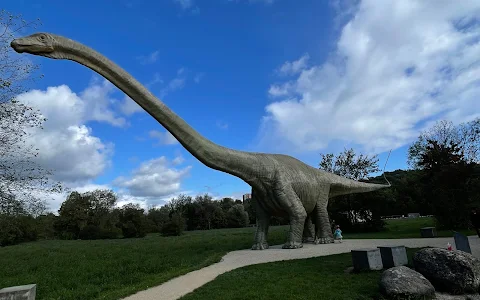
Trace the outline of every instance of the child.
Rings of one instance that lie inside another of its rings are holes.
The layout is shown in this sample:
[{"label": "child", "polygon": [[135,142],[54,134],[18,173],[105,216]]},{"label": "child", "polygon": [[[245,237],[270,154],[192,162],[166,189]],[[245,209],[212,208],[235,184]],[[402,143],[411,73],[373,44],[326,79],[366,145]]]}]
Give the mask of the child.
[{"label": "child", "polygon": [[342,237],[342,232],[339,225],[336,225],[334,235],[335,240],[339,240],[340,243],[342,243],[343,235]]}]

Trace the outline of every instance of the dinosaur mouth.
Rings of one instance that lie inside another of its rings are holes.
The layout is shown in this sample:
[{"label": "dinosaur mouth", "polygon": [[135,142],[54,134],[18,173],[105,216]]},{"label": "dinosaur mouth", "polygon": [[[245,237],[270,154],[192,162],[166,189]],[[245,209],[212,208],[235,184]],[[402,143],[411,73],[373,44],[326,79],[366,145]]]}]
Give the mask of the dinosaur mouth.
[{"label": "dinosaur mouth", "polygon": [[26,41],[22,41],[24,40],[20,38],[18,39],[14,39],[10,44],[10,45],[17,53],[21,53],[25,52],[33,54],[52,53],[54,50],[53,46],[46,45],[42,44],[32,43],[27,43]]}]

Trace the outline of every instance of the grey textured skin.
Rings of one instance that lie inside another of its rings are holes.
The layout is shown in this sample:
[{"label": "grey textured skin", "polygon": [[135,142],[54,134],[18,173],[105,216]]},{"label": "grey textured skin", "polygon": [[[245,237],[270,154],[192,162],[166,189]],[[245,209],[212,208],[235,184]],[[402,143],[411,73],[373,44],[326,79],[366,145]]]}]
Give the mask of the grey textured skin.
[{"label": "grey textured skin", "polygon": [[64,37],[48,33],[38,33],[25,37],[16,39],[11,42],[11,46],[18,54],[23,52],[55,59],[65,59],[74,61],[93,70],[111,82],[137,103],[173,135],[191,154],[208,167],[233,175],[243,180],[252,187],[252,196],[257,204],[257,224],[253,249],[268,249],[267,236],[270,217],[273,215],[289,217],[290,225],[287,241],[282,247],[289,249],[301,248],[305,222],[307,218],[307,229],[313,230],[307,215],[312,218],[315,225],[315,243],[324,243],[333,241],[327,209],[329,197],[353,193],[360,193],[373,191],[390,186],[390,183],[383,185],[358,182],[314,168],[292,157],[285,155],[247,152],[234,150],[220,146],[202,136],[171,110],[128,73],[101,54],[84,45]]}]

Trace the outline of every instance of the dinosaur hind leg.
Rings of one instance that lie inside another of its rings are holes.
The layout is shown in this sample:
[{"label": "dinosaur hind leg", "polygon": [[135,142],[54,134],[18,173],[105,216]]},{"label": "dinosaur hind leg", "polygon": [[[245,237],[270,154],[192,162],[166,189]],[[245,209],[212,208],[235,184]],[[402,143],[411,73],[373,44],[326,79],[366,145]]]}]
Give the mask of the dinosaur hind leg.
[{"label": "dinosaur hind leg", "polygon": [[306,218],[303,233],[303,243],[311,242],[315,240],[315,236],[316,232],[315,231],[315,227],[312,221],[312,215],[308,214]]},{"label": "dinosaur hind leg", "polygon": [[318,198],[316,206],[314,210],[316,217],[316,231],[315,244],[324,243],[330,243],[334,242],[333,236],[327,209],[328,203],[328,193],[324,194],[322,193],[321,197]]},{"label": "dinosaur hind leg", "polygon": [[256,217],[256,225],[255,238],[254,243],[251,250],[259,250],[268,249],[269,247],[267,240],[268,230],[269,228],[270,216],[260,204],[259,206],[259,195],[253,188],[252,191],[252,201],[255,205]]}]

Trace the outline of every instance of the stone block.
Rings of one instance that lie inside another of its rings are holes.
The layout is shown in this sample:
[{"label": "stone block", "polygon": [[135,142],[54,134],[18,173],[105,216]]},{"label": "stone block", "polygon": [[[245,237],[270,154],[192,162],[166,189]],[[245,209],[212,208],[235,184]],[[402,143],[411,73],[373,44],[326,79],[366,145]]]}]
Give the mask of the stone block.
[{"label": "stone block", "polygon": [[472,253],[469,242],[468,237],[458,232],[455,232],[454,234],[454,238],[455,242],[456,250],[463,251],[471,254]]},{"label": "stone block", "polygon": [[383,269],[382,257],[381,256],[380,249],[371,248],[373,249],[357,249],[351,251],[352,257],[353,266],[355,271],[368,270],[379,270]]},{"label": "stone block", "polygon": [[403,266],[408,264],[408,259],[405,246],[381,246],[377,248],[379,248],[381,253],[382,263],[384,268],[390,268],[399,266]]},{"label": "stone block", "polygon": [[425,227],[421,228],[421,237],[423,238],[427,238],[436,237],[437,235],[435,227]]},{"label": "stone block", "polygon": [[35,300],[36,294],[36,284],[29,284],[31,285],[26,285],[10,287],[0,289],[0,300]]}]

